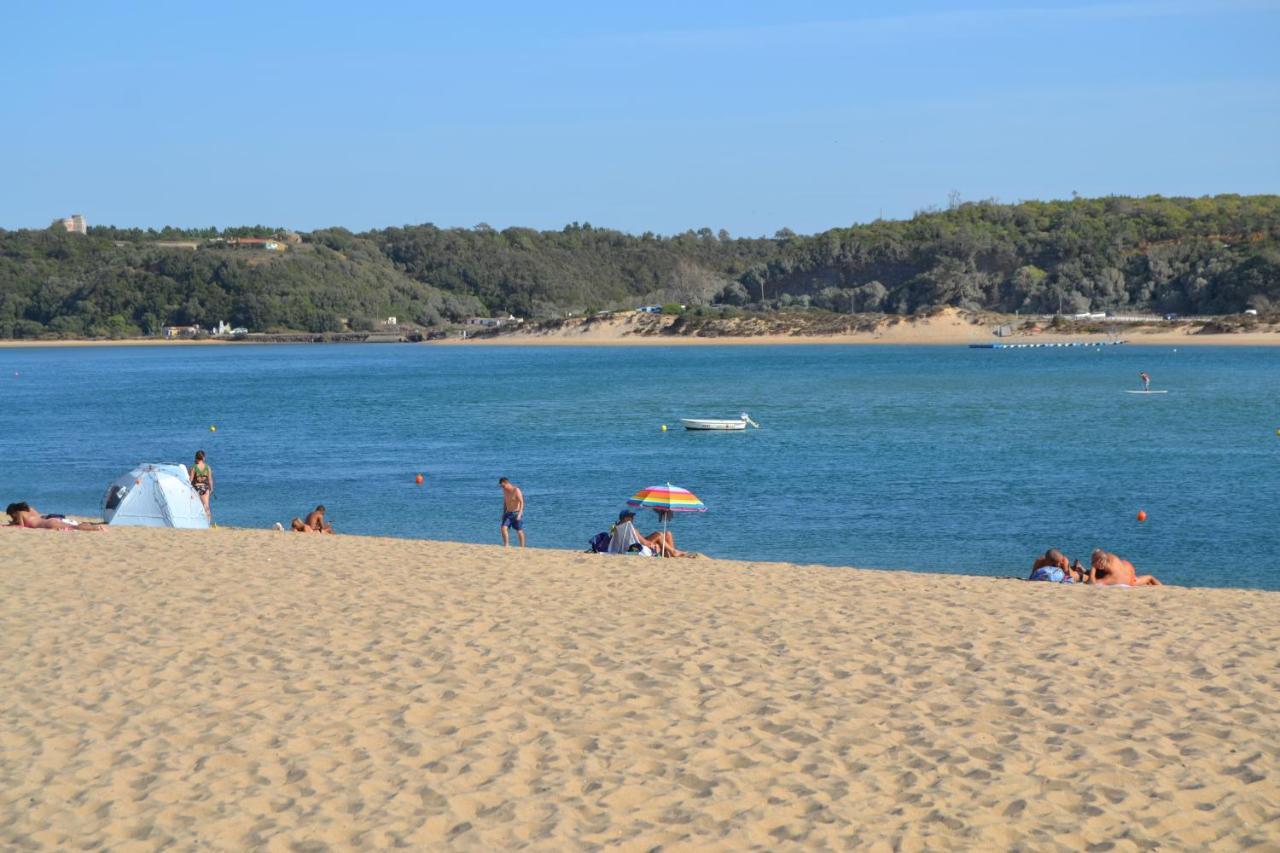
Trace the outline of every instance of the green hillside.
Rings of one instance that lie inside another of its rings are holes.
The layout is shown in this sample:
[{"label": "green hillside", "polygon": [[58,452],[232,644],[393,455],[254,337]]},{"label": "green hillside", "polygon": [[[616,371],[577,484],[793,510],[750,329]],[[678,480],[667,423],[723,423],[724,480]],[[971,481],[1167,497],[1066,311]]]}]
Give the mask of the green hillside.
[{"label": "green hillside", "polygon": [[266,226],[164,231],[94,227],[84,236],[51,229],[0,231],[0,338],[115,337],[157,333],[162,325],[230,323],[257,331],[366,329],[388,314],[428,327],[443,327],[472,315],[502,311],[539,319],[645,303],[724,304],[908,314],[942,305],[1004,311],[1132,310],[1189,313],[1223,313],[1280,308],[1280,196],[1220,196],[1209,198],[1106,198],[1008,205],[982,202],[805,236],[783,231],[771,238],[736,239],[705,229],[670,237],[630,234],[575,223],[557,231],[434,228],[431,224],[358,233],[336,228],[311,232],[282,252],[232,247],[227,238],[285,234]]}]

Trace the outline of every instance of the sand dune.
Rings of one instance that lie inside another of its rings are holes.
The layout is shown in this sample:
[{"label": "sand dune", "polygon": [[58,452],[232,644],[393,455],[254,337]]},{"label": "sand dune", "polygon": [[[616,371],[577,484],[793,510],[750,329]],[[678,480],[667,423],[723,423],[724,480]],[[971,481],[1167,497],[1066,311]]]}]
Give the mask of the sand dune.
[{"label": "sand dune", "polygon": [[792,845],[872,848],[1193,849],[1280,845],[1280,593],[1235,590],[1099,590],[986,579],[714,561],[654,560],[455,544],[233,530],[187,532],[117,529],[91,534],[0,530],[0,791],[0,841],[6,849],[181,848],[300,850],[359,847],[776,849]]},{"label": "sand dune", "polygon": [[[1102,343],[1122,338],[1134,345],[1206,345],[1267,346],[1280,345],[1280,330],[1265,325],[1252,332],[1201,334],[1202,325],[1157,326],[1117,326],[1115,338],[1107,334],[1057,334],[1051,331],[996,338],[996,328],[1005,324],[1019,327],[1027,318],[987,313],[971,313],[948,307],[929,317],[883,317],[870,329],[830,334],[814,334],[801,318],[764,315],[748,320],[734,333],[719,332],[715,336],[659,334],[660,330],[670,328],[677,318],[622,311],[604,319],[588,318],[550,329],[538,325],[517,328],[495,336],[463,339],[458,337],[430,341],[428,345],[467,346],[590,345],[661,346],[742,345],[928,345],[953,346],[999,342],[1029,344],[1070,343]],[[770,330],[773,326],[794,327],[788,334]]]}]

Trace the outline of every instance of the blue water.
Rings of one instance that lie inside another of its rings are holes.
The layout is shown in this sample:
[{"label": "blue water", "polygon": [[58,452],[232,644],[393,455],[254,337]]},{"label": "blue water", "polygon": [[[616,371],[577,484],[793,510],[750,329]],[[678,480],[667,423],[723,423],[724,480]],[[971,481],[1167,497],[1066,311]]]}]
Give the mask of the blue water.
[{"label": "blue water", "polygon": [[[501,500],[496,478],[505,474],[525,490],[530,545],[577,548],[610,523],[638,487],[668,481],[699,494],[711,511],[674,521],[677,544],[720,557],[1024,576],[1034,556],[1052,545],[1086,561],[1095,545],[1116,551],[1170,583],[1280,589],[1280,349],[1181,347],[992,351],[950,347],[461,348],[405,345],[0,349],[0,504],[27,499],[45,512],[96,515],[106,482],[141,461],[189,461],[197,447],[206,450],[216,475],[215,520],[224,525],[264,527],[325,503],[339,532],[497,542]],[[688,433],[678,427],[679,416],[733,416],[745,409],[764,427],[744,433]],[[1167,396],[1135,397],[1138,370],[1146,370]]]}]

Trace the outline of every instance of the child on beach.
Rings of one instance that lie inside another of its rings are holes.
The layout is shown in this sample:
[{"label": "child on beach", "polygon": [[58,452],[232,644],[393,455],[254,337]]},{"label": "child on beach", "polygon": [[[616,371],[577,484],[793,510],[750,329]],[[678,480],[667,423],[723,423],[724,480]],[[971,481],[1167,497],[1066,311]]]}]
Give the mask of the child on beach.
[{"label": "child on beach", "polygon": [[211,513],[210,502],[214,486],[212,470],[205,460],[205,454],[204,450],[198,450],[195,455],[195,460],[190,472],[190,483],[199,496],[207,517],[211,519]]}]

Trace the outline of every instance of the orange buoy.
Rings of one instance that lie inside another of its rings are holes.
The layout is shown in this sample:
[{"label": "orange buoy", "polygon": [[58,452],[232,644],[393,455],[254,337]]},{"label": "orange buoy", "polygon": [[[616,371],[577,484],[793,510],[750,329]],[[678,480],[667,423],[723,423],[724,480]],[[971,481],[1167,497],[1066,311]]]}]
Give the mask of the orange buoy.
[{"label": "orange buoy", "polygon": [[1147,518],[1147,513],[1143,510],[1139,510],[1136,517],[1139,522],[1144,522]]},{"label": "orange buoy", "polygon": [[424,482],[424,478],[422,474],[417,474],[415,478],[415,483],[418,485],[422,485]]}]

